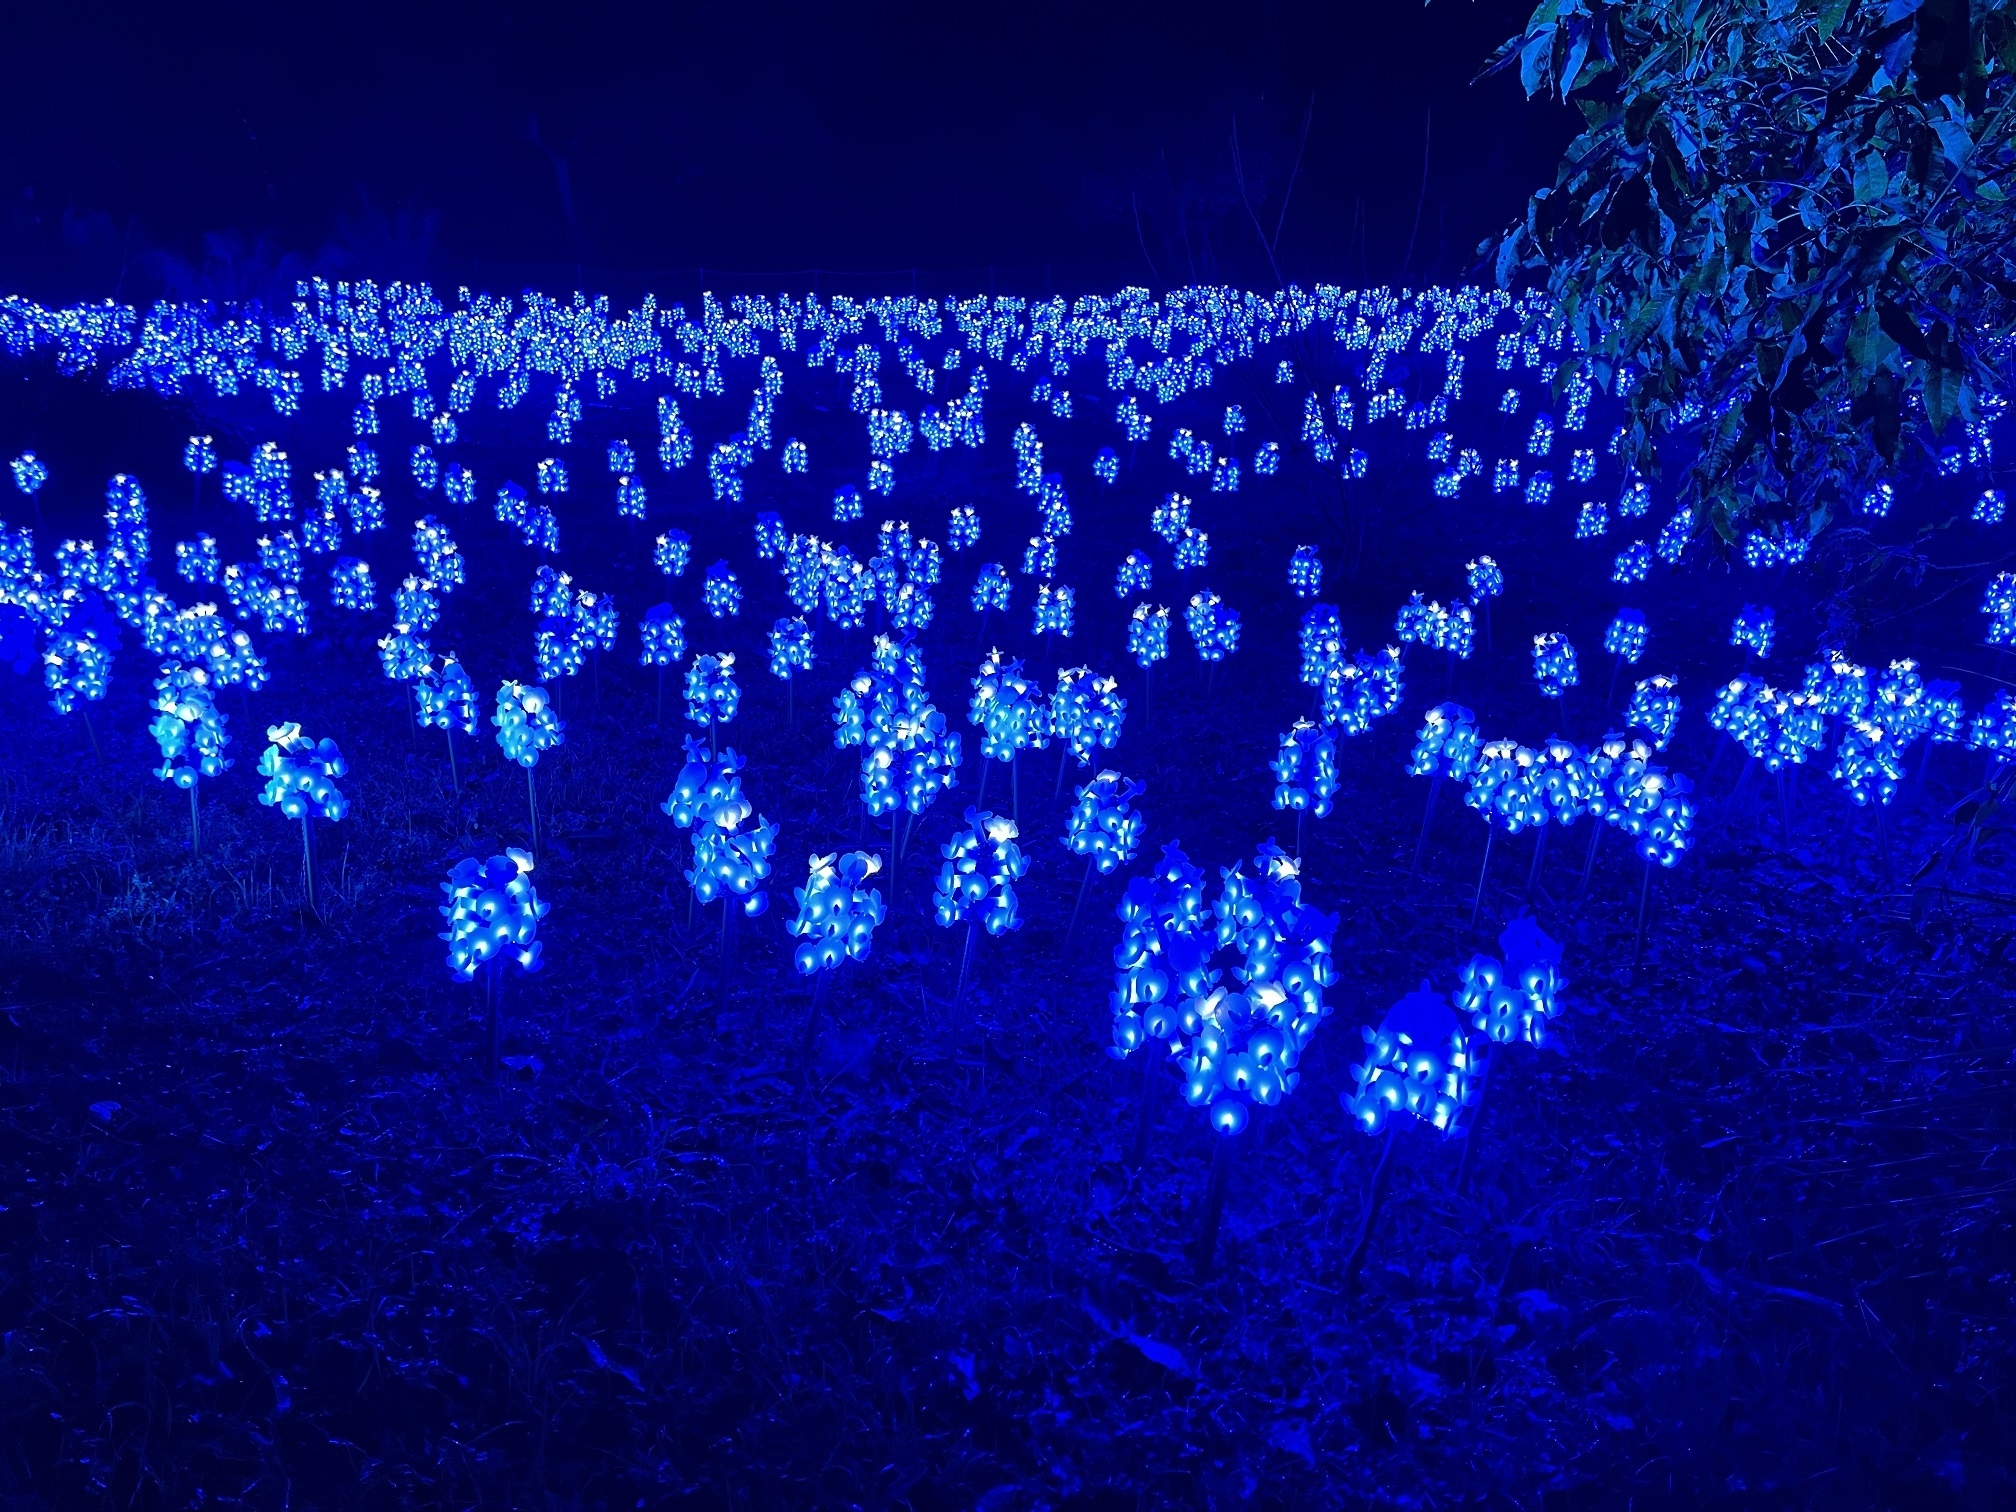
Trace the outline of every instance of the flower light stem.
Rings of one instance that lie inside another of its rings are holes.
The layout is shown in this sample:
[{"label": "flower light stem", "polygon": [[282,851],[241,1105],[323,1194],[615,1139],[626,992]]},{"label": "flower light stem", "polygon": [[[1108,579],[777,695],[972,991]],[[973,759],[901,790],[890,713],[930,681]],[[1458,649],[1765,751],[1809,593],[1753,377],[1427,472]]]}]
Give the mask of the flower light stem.
[{"label": "flower light stem", "polygon": [[1432,778],[1419,837],[1409,876],[1418,875],[1425,855],[1425,850],[1444,775],[1438,771]]},{"label": "flower light stem", "polygon": [[1606,825],[1603,821],[1598,820],[1593,824],[1591,839],[1585,856],[1585,860],[1576,894],[1578,904],[1586,895],[1599,847]]},{"label": "flower light stem", "polygon": [[1474,1154],[1480,1139],[1484,1108],[1493,1079],[1496,1057],[1495,1053],[1487,1052],[1481,1058],[1473,1076],[1477,1085],[1478,1097],[1471,1114],[1457,1173],[1455,1189],[1459,1195],[1465,1192]]},{"label": "flower light stem", "polygon": [[1649,860],[1644,863],[1644,873],[1637,919],[1633,967],[1634,976],[1642,962],[1646,916],[1652,877],[1652,864]]},{"label": "flower light stem", "polygon": [[501,1073],[501,1001],[503,957],[498,955],[485,965],[485,1001],[487,1025],[489,1070],[494,1081]]},{"label": "flower light stem", "polygon": [[198,805],[198,787],[193,782],[189,789],[192,844],[192,855],[200,855],[200,825]]},{"label": "flower light stem", "polygon": [[531,852],[536,859],[540,849],[535,769],[527,766],[526,771],[528,786],[528,811],[530,819]]},{"label": "flower light stem", "polygon": [[1096,864],[1096,858],[1088,858],[1087,864],[1070,918],[1064,940],[1064,950],[1068,952],[1082,907]]},{"label": "flower light stem", "polygon": [[1473,906],[1470,922],[1474,926],[1480,908],[1491,855],[1492,846],[1495,839],[1495,825],[1487,818],[1487,842],[1484,850]]},{"label": "flower light stem", "polygon": [[1221,1225],[1230,1173],[1233,1161],[1234,1138],[1229,1136],[1214,1136],[1214,1146],[1199,1234],[1191,1254],[1193,1268],[1201,1279],[1213,1274],[1219,1229]]},{"label": "flower light stem", "polygon": [[821,969],[817,974],[801,1046],[800,1085],[801,1096],[809,1096],[813,1056],[825,1001],[833,971]]},{"label": "flower light stem", "polygon": [[1385,1146],[1375,1171],[1356,1243],[1346,1262],[1344,1281],[1346,1296],[1355,1297],[1361,1272],[1389,1184],[1388,1173],[1397,1140],[1398,1129],[1389,1128],[1385,1136]]}]

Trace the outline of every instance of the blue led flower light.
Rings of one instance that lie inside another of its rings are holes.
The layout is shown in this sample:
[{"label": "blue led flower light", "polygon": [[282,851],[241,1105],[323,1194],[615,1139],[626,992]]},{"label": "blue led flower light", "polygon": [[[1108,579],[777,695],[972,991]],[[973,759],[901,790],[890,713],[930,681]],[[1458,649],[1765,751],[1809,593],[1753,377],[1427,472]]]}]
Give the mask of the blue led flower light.
[{"label": "blue led flower light", "polygon": [[[1271,843],[1262,842],[1250,880],[1240,865],[1221,870],[1221,891],[1208,928],[1192,934],[1163,930],[1154,913],[1156,882],[1143,890],[1131,885],[1120,910],[1126,932],[1115,957],[1122,988],[1114,994],[1115,1054],[1126,1055],[1148,1036],[1168,1041],[1186,1102],[1203,1111],[1216,1133],[1235,1136],[1248,1125],[1251,1107],[1278,1104],[1300,1081],[1295,1067],[1323,1018],[1332,1011],[1321,994],[1338,976],[1331,950],[1338,918],[1302,902],[1296,863]],[[1236,950],[1241,962],[1228,970],[1211,965],[1217,950]],[[1190,870],[1179,852],[1165,849],[1164,873]],[[1148,963],[1158,950],[1173,976]],[[1162,988],[1143,1015],[1134,1004]],[[1139,904],[1149,904],[1149,919],[1140,918]]]},{"label": "blue led flower light", "polygon": [[1166,659],[1169,653],[1170,612],[1166,607],[1149,605],[1144,602],[1135,607],[1128,622],[1126,650],[1145,671],[1151,669],[1156,662]]},{"label": "blue led flower light", "polygon": [[787,698],[793,691],[796,672],[811,670],[814,662],[814,640],[812,628],[802,617],[780,617],[774,621],[769,634],[769,669],[772,675],[787,682]]},{"label": "blue led flower light", "polygon": [[1534,636],[1532,658],[1534,679],[1542,697],[1558,699],[1579,680],[1574,649],[1566,637],[1557,632],[1545,632]]},{"label": "blue led flower light", "polygon": [[1459,985],[1451,999],[1457,1014],[1470,1020],[1475,1029],[1496,1045],[1520,1040],[1538,1049],[1547,1043],[1548,1025],[1561,1011],[1560,994],[1567,984],[1558,971],[1563,946],[1546,935],[1529,915],[1514,919],[1498,937],[1503,960],[1477,955],[1459,972]]},{"label": "blue led flower light", "polygon": [[1127,704],[1118,693],[1116,678],[1093,674],[1088,667],[1059,669],[1057,685],[1048,705],[1048,730],[1065,747],[1067,756],[1083,767],[1090,766],[1095,750],[1111,750],[1121,735]]},{"label": "blue led flower light", "polygon": [[155,696],[151,705],[158,715],[149,728],[163,759],[155,777],[189,792],[193,850],[201,851],[197,791],[200,780],[220,776],[234,763],[223,754],[228,746],[227,718],[216,706],[210,676],[204,667],[185,667],[172,660],[164,664],[154,684]]},{"label": "blue led flower light", "polygon": [[735,659],[733,653],[697,654],[687,671],[684,689],[686,718],[693,723],[706,723],[710,729],[710,743],[718,743],[718,726],[734,721],[739,707],[740,690],[733,674]]},{"label": "blue led flower light", "polygon": [[537,940],[538,921],[547,915],[551,906],[541,901],[529,878],[535,864],[531,854],[513,847],[484,863],[468,857],[454,865],[441,888],[449,900],[438,909],[449,927],[437,936],[447,943],[447,966],[458,981],[472,981],[481,967],[499,969],[508,961],[515,961],[527,974],[539,970],[542,963],[542,944]]},{"label": "blue led flower light", "polygon": [[1005,567],[999,563],[991,562],[983,564],[976,579],[971,598],[973,612],[1006,611],[1010,605],[1011,580]]},{"label": "blue led flower light", "polygon": [[1310,599],[1320,590],[1323,574],[1323,564],[1314,546],[1297,546],[1291,558],[1288,569],[1289,585],[1298,598]]},{"label": "blue led flower light", "polygon": [[1301,812],[1312,811],[1317,819],[1328,817],[1338,785],[1336,738],[1308,719],[1300,719],[1281,736],[1278,753],[1270,765],[1278,781],[1272,798],[1275,810],[1296,812],[1299,834]]},{"label": "blue led flower light", "polygon": [[718,560],[708,570],[703,581],[702,593],[703,605],[712,617],[720,619],[739,614],[742,598],[742,592],[737,578],[724,559]]},{"label": "blue led flower light", "polygon": [[1642,656],[1649,637],[1649,628],[1643,614],[1633,609],[1620,609],[1606,628],[1603,643],[1604,650],[1624,664],[1635,665]]},{"label": "blue led flower light", "polygon": [[1745,603],[1732,622],[1729,643],[1732,647],[1741,647],[1761,660],[1769,659],[1775,636],[1775,612],[1772,608]]},{"label": "blue led flower light", "polygon": [[1998,766],[2016,761],[2016,696],[2004,687],[1968,722],[1966,742],[1968,749],[1986,752]]},{"label": "blue led flower light", "polygon": [[302,825],[305,896],[310,910],[316,907],[312,821],[317,816],[334,823],[347,816],[348,802],[333,780],[345,775],[348,768],[335,742],[326,738],[318,742],[307,739],[298,724],[285,723],[268,728],[269,744],[258,763],[257,773],[268,780],[258,799],[263,806],[277,807],[284,818],[299,820]]},{"label": "blue led flower light", "polygon": [[1072,854],[1086,857],[1101,877],[1132,861],[1138,848],[1146,818],[1131,804],[1144,790],[1142,783],[1127,780],[1115,771],[1105,770],[1077,789],[1062,841]]},{"label": "blue led flower light", "polygon": [[1678,727],[1681,703],[1677,690],[1677,678],[1664,674],[1655,674],[1636,683],[1626,707],[1624,718],[1627,725],[1648,735],[1655,749],[1663,749]]},{"label": "blue led flower light", "polygon": [[1464,1107],[1476,1099],[1471,1084],[1473,1068],[1465,1037],[1453,1007],[1425,985],[1401,998],[1387,1011],[1378,1027],[1366,1026],[1361,1030],[1368,1049],[1365,1061],[1353,1068],[1358,1088],[1339,1099],[1360,1129],[1369,1135],[1380,1135],[1394,1115],[1406,1113],[1446,1136],[1455,1132]]},{"label": "blue led flower light", "polygon": [[658,806],[683,830],[699,826],[735,830],[753,814],[753,807],[743,794],[739,775],[746,763],[732,747],[720,752],[718,758],[697,737],[687,736],[684,742],[687,759],[677,775],[670,796]]},{"label": "blue led flower light", "polygon": [[1239,614],[1224,604],[1218,594],[1208,589],[1192,596],[1184,616],[1185,624],[1200,660],[1209,663],[1219,662],[1238,649],[1241,627]]},{"label": "blue led flower light", "polygon": [[1205,900],[1205,878],[1174,842],[1165,844],[1160,862],[1151,876],[1132,879],[1116,911],[1123,929],[1114,953],[1117,977],[1111,998],[1113,1041],[1108,1054],[1123,1059],[1152,1039],[1171,1042],[1178,1031],[1175,1002],[1169,999],[1172,988],[1181,997],[1194,996],[1206,986],[1205,971],[1215,940],[1214,922]]},{"label": "blue led flower light", "polygon": [[997,937],[1021,926],[1014,884],[1026,875],[1030,863],[1017,844],[1018,828],[1012,818],[969,807],[964,816],[965,827],[955,833],[940,850],[944,861],[934,887],[934,917],[941,928],[964,922],[968,926],[955,1000],[962,1000],[976,935],[981,928]]},{"label": "blue led flower light", "polygon": [[869,955],[874,930],[884,921],[885,913],[881,892],[862,886],[881,869],[880,857],[863,851],[811,857],[806,885],[793,890],[799,912],[785,927],[799,942],[792,954],[797,971],[806,976],[831,972],[847,960],[862,961]]},{"label": "blue led flower light", "polygon": [[1354,737],[1365,733],[1373,723],[1398,709],[1404,694],[1404,671],[1398,646],[1388,646],[1375,653],[1357,653],[1329,664],[1323,670],[1323,681],[1318,691],[1320,721]]},{"label": "blue led flower light", "polygon": [[1473,712],[1459,704],[1446,703],[1430,708],[1417,735],[1409,765],[1410,772],[1416,776],[1445,777],[1461,782],[1467,779],[1480,760],[1481,748]]},{"label": "blue led flower light", "polygon": [[971,504],[952,507],[950,512],[947,535],[948,548],[956,554],[977,545],[982,531],[976,509]]},{"label": "blue led flower light", "polygon": [[[716,809],[711,822],[695,824],[692,834],[694,865],[684,874],[698,903],[704,906],[718,898],[738,897],[743,914],[753,918],[766,911],[768,899],[760,884],[770,876],[777,829],[758,814],[753,828],[742,830],[724,823],[730,810]],[[724,907],[723,931],[727,931],[728,921]]]},{"label": "blue led flower light", "polygon": [[51,708],[61,715],[78,711],[81,703],[102,701],[107,692],[113,653],[99,638],[94,628],[85,628],[79,633],[61,629],[48,637],[42,656],[44,686],[49,690]]},{"label": "blue led flower light", "polygon": [[671,530],[659,535],[654,543],[653,564],[661,574],[670,577],[683,576],[690,562],[691,540],[684,531]]}]

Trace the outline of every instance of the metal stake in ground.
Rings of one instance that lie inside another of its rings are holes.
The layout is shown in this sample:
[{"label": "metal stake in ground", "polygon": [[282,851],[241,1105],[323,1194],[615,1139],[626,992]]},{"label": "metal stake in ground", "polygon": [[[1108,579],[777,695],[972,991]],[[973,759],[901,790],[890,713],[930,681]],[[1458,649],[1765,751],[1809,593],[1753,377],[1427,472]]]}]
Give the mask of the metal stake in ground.
[{"label": "metal stake in ground", "polygon": [[1346,1296],[1356,1296],[1359,1278],[1388,1186],[1388,1171],[1397,1138],[1397,1130],[1389,1126],[1385,1136],[1385,1146],[1375,1171],[1357,1241],[1346,1262],[1344,1279]]},{"label": "metal stake in ground", "polygon": [[1419,875],[1444,774],[1438,771],[1432,778],[1419,837],[1409,876]]},{"label": "metal stake in ground", "polygon": [[1470,922],[1474,926],[1479,912],[1490,860],[1493,840],[1495,839],[1495,825],[1487,813],[1486,817],[1487,831],[1487,843],[1483,854]]},{"label": "metal stake in ground", "polygon": [[501,1072],[501,1003],[503,958],[499,956],[492,959],[485,967],[485,994],[488,1040],[488,1063],[490,1076],[495,1080]]},{"label": "metal stake in ground", "polygon": [[1063,948],[1067,953],[1075,932],[1075,928],[1096,864],[1096,859],[1088,858],[1087,865],[1067,927]]},{"label": "metal stake in ground", "polygon": [[1214,1270],[1218,1235],[1221,1224],[1233,1154],[1234,1136],[1214,1134],[1214,1147],[1199,1235],[1191,1251],[1192,1268],[1200,1278],[1208,1278]]},{"label": "metal stake in ground", "polygon": [[1642,962],[1646,917],[1653,872],[1653,863],[1648,859],[1644,864],[1644,873],[1637,919],[1633,966],[1634,975]]}]

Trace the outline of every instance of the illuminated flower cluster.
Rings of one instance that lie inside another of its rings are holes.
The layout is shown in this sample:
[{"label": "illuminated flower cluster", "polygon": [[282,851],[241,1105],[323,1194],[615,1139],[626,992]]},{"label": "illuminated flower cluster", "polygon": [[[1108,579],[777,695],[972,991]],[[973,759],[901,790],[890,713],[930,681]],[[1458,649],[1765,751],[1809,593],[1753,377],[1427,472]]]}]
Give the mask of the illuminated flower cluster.
[{"label": "illuminated flower cluster", "polygon": [[687,671],[684,690],[687,720],[697,723],[713,725],[731,723],[739,708],[740,689],[733,676],[735,660],[733,653],[697,654]]},{"label": "illuminated flower cluster", "polygon": [[1506,1044],[1518,1038],[1538,1049],[1547,1042],[1547,1025],[1561,1010],[1560,994],[1567,984],[1558,971],[1563,946],[1546,935],[1530,916],[1521,916],[1510,923],[1498,938],[1503,960],[1479,954],[1462,968],[1452,1002],[1456,1011],[1493,1043]]},{"label": "illuminated flower cluster", "polygon": [[478,703],[473,684],[458,660],[451,654],[444,657],[440,671],[426,673],[415,681],[416,716],[421,727],[461,732],[472,737],[477,733]]},{"label": "illuminated flower cluster", "polygon": [[193,541],[177,541],[175,550],[178,575],[189,583],[214,585],[220,580],[223,567],[216,538],[203,533]]},{"label": "illuminated flower cluster", "polygon": [[1676,679],[1669,675],[1656,674],[1636,683],[1627,704],[1624,717],[1627,726],[1648,734],[1655,749],[1663,749],[1677,729],[1681,708]]},{"label": "illuminated flower cluster", "polygon": [[1480,758],[1481,747],[1472,710],[1455,703],[1444,703],[1429,709],[1416,738],[1409,765],[1411,774],[1430,777],[1445,776],[1460,782],[1467,780]]},{"label": "illuminated flower cluster", "polygon": [[766,910],[768,899],[760,884],[770,875],[777,829],[757,814],[754,826],[746,831],[726,822],[733,809],[716,808],[710,822],[696,823],[693,828],[693,867],[684,873],[697,901],[703,905],[725,896],[739,897],[744,914],[755,918]]},{"label": "illuminated flower cluster", "polygon": [[675,612],[669,602],[661,602],[648,609],[638,626],[640,643],[639,664],[648,667],[665,667],[682,661],[687,653],[683,619]]},{"label": "illuminated flower cluster", "polygon": [[1277,778],[1272,804],[1276,810],[1311,811],[1317,819],[1329,816],[1338,784],[1335,737],[1307,719],[1299,719],[1281,738],[1278,754],[1269,765]]},{"label": "illuminated flower cluster", "polygon": [[[1119,980],[1113,997],[1115,1053],[1124,1056],[1152,1037],[1169,1042],[1187,1103],[1202,1110],[1217,1133],[1236,1136],[1247,1125],[1252,1105],[1274,1106],[1300,1081],[1295,1066],[1329,1009],[1322,996],[1338,975],[1331,950],[1338,918],[1302,902],[1296,864],[1270,842],[1261,844],[1250,880],[1239,864],[1222,870],[1220,894],[1207,925],[1201,922],[1202,880],[1174,846],[1167,847],[1157,877],[1132,883],[1119,909],[1124,933],[1115,957]],[[1213,967],[1213,956],[1227,949],[1237,952],[1240,963],[1227,969]]]},{"label": "illuminated flower cluster", "polygon": [[1057,686],[1049,702],[1048,727],[1051,736],[1063,743],[1080,766],[1089,766],[1095,750],[1113,748],[1120,736],[1126,712],[1126,702],[1118,693],[1117,679],[1093,674],[1087,666],[1059,670]]},{"label": "illuminated flower cluster", "polygon": [[863,961],[870,952],[873,932],[884,920],[885,912],[880,891],[862,887],[881,868],[880,856],[856,850],[850,853],[811,857],[807,883],[794,891],[799,913],[785,927],[799,942],[792,955],[797,969],[803,976],[834,969],[847,960]]},{"label": "illuminated flower cluster", "polygon": [[731,617],[739,613],[743,593],[735,575],[725,560],[719,560],[708,569],[703,581],[702,590],[703,605],[711,616],[717,619]]},{"label": "illuminated flower cluster", "polygon": [[1009,607],[1012,584],[1006,569],[1001,563],[991,562],[982,566],[976,579],[971,598],[972,609],[977,613],[992,611],[1005,612]]},{"label": "illuminated flower cluster", "polygon": [[1218,662],[1237,650],[1241,627],[1239,614],[1224,604],[1218,594],[1208,589],[1192,596],[1184,616],[1185,624],[1200,659],[1207,662]]},{"label": "illuminated flower cluster", "polygon": [[955,553],[961,552],[977,544],[980,538],[981,529],[977,512],[971,504],[952,507],[949,517],[947,535],[948,548]]},{"label": "illuminated flower cluster", "polygon": [[1070,585],[1043,583],[1038,586],[1034,607],[1033,634],[1038,636],[1054,632],[1065,638],[1072,637],[1076,597]]},{"label": "illuminated flower cluster", "polygon": [[1319,691],[1322,722],[1354,737],[1365,733],[1375,721],[1397,710],[1404,695],[1404,672],[1398,647],[1388,646],[1375,653],[1356,653],[1326,665]]},{"label": "illuminated flower cluster", "polygon": [[1149,605],[1144,602],[1136,606],[1128,621],[1126,649],[1143,669],[1150,669],[1155,663],[1167,658],[1169,651],[1170,612],[1166,607]]},{"label": "illuminated flower cluster", "polygon": [[218,777],[234,763],[223,754],[228,745],[227,718],[216,706],[209,673],[201,667],[185,667],[169,661],[154,682],[155,695],[151,707],[158,713],[150,728],[164,761],[154,774],[181,789],[193,789],[200,779]]},{"label": "illuminated flower cluster", "polygon": [[1966,744],[1969,749],[1987,752],[1996,763],[2016,762],[2016,696],[2006,687],[1997,691],[1993,699],[1968,722]]},{"label": "illuminated flower cluster", "polygon": [[1620,609],[1606,628],[1603,645],[1605,651],[1625,664],[1635,665],[1642,656],[1649,637],[1649,629],[1643,613],[1632,609]]},{"label": "illuminated flower cluster", "polygon": [[326,738],[318,742],[307,739],[298,724],[285,723],[268,728],[269,745],[262,755],[256,771],[268,780],[258,799],[263,806],[278,807],[284,818],[303,819],[316,815],[331,821],[341,821],[349,811],[346,797],[336,788],[334,779],[344,776],[348,768],[335,742]]},{"label": "illuminated flower cluster", "polygon": [[44,684],[49,691],[51,707],[60,714],[73,713],[80,701],[99,702],[106,696],[113,653],[99,638],[95,630],[87,628],[78,633],[62,630],[49,637],[42,656]]},{"label": "illuminated flower cluster", "polygon": [[798,670],[809,671],[813,664],[813,631],[804,618],[780,617],[774,623],[769,635],[769,668],[773,676],[789,680]]},{"label": "illuminated flower cluster", "polygon": [[1565,637],[1557,632],[1545,632],[1534,637],[1532,658],[1534,678],[1542,697],[1559,698],[1579,681],[1574,647]]},{"label": "illuminated flower cluster", "polygon": [[368,561],[353,557],[341,557],[333,564],[330,572],[332,605],[339,609],[355,612],[371,612],[375,607],[375,589]]},{"label": "illuminated flower cluster", "polygon": [[660,807],[681,829],[691,829],[698,825],[735,829],[753,814],[753,807],[743,795],[739,775],[745,765],[742,757],[731,748],[724,749],[717,758],[697,737],[688,736],[684,743],[687,759],[675,779],[673,790]]},{"label": "illuminated flower cluster", "polygon": [[1047,748],[1050,737],[1047,706],[1023,674],[1021,659],[1006,659],[995,649],[982,662],[972,684],[974,691],[969,707],[969,722],[981,731],[981,754],[984,760],[1012,761],[1019,750]]},{"label": "illuminated flower cluster", "polygon": [[670,577],[683,576],[690,562],[691,544],[690,537],[683,531],[672,530],[658,536],[654,544],[653,557],[654,565],[661,574]]},{"label": "illuminated flower cluster", "polygon": [[1123,599],[1136,592],[1143,593],[1150,591],[1152,584],[1152,562],[1143,553],[1131,550],[1122,561],[1116,574],[1115,596]]},{"label": "illuminated flower cluster", "polygon": [[1448,652],[1461,661],[1469,659],[1474,643],[1474,617],[1469,602],[1458,600],[1446,609],[1437,601],[1424,601],[1423,594],[1416,590],[1396,614],[1395,635],[1400,644],[1421,644],[1433,649]]},{"label": "illuminated flower cluster", "polygon": [[479,967],[512,959],[528,974],[541,967],[542,946],[537,937],[538,924],[551,907],[540,900],[529,878],[535,863],[528,851],[513,848],[484,862],[465,857],[452,868],[442,888],[449,901],[438,909],[449,925],[438,937],[447,943],[447,965],[457,980],[472,981]]},{"label": "illuminated flower cluster", "polygon": [[1760,660],[1769,658],[1775,636],[1775,611],[1771,608],[1746,603],[1739,611],[1732,623],[1729,642],[1732,647],[1741,647],[1755,654]]},{"label": "illuminated flower cluster", "polygon": [[1353,1068],[1357,1090],[1341,1095],[1340,1103],[1367,1135],[1381,1134],[1392,1116],[1405,1112],[1447,1136],[1455,1131],[1463,1108],[1476,1100],[1471,1083],[1474,1070],[1464,1034],[1454,1008],[1424,985],[1402,997],[1388,1010],[1377,1027],[1365,1026],[1362,1032],[1367,1048],[1366,1060]]},{"label": "illuminated flower cluster", "polygon": [[969,807],[964,813],[965,828],[955,833],[940,850],[944,860],[934,888],[934,910],[937,923],[944,928],[963,922],[980,924],[990,935],[998,936],[1021,926],[1014,884],[1027,873],[1029,862],[1016,843],[1019,829],[1011,818]]},{"label": "illuminated flower cluster", "polygon": [[1715,695],[1707,717],[1711,727],[1724,731],[1773,774],[1789,765],[1799,766],[1824,747],[1826,738],[1826,699],[1813,687],[1788,694],[1753,679],[1740,677],[1729,680]]},{"label": "illuminated flower cluster", "polygon": [[1146,819],[1131,803],[1145,790],[1141,783],[1124,779],[1117,771],[1105,770],[1077,789],[1063,840],[1072,854],[1088,857],[1102,877],[1132,860],[1138,848]]},{"label": "illuminated flower cluster", "polygon": [[1980,611],[1990,619],[1985,641],[1990,645],[2001,646],[2016,645],[2016,572],[1999,572],[1994,576],[1984,594]]},{"label": "illuminated flower cluster", "polygon": [[536,767],[543,752],[563,744],[565,724],[553,713],[550,699],[544,687],[523,685],[515,681],[504,680],[497,691],[491,723],[497,730],[496,740],[506,759],[528,769]]},{"label": "illuminated flower cluster", "polygon": [[1479,602],[1502,595],[1505,585],[1503,571],[1490,556],[1481,556],[1467,564],[1466,570],[1468,587],[1472,599]]},{"label": "illuminated flower cluster", "polygon": [[1299,680],[1310,686],[1321,688],[1332,667],[1341,664],[1345,657],[1345,642],[1338,610],[1332,605],[1317,603],[1303,614],[1298,630]]},{"label": "illuminated flower cluster", "polygon": [[425,674],[432,665],[432,652],[426,640],[412,634],[405,624],[395,624],[392,632],[377,642],[381,669],[388,679],[398,682],[409,682]]}]

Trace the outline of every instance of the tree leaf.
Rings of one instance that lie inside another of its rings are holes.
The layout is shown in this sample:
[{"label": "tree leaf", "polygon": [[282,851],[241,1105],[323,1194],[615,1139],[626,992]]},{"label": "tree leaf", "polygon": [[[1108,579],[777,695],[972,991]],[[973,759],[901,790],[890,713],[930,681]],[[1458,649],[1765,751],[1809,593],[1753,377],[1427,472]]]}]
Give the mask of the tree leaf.
[{"label": "tree leaf", "polygon": [[1859,203],[1868,204],[1881,200],[1888,191],[1890,182],[1887,167],[1880,152],[1870,151],[1863,154],[1856,164],[1854,176],[1854,198]]}]

